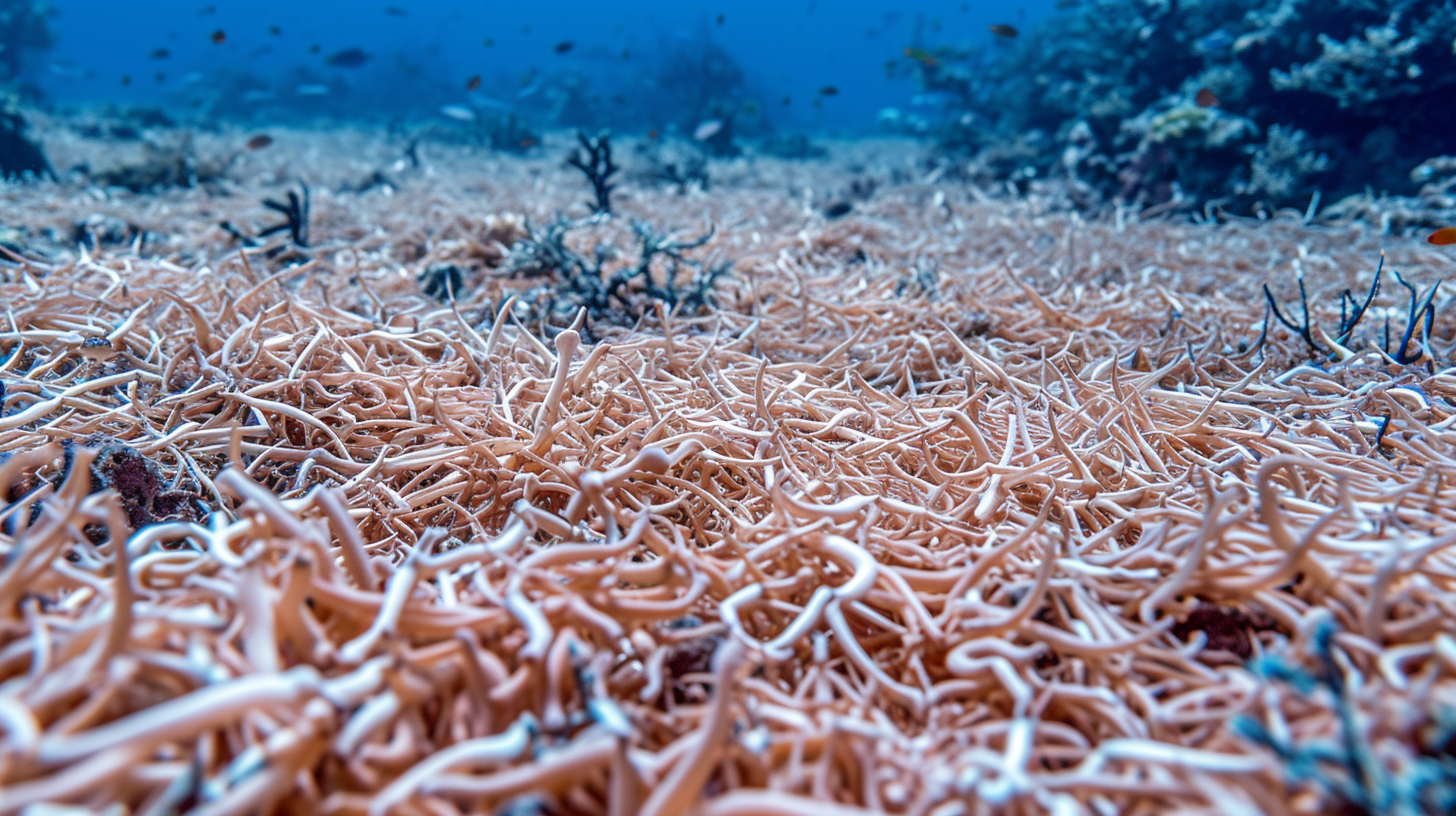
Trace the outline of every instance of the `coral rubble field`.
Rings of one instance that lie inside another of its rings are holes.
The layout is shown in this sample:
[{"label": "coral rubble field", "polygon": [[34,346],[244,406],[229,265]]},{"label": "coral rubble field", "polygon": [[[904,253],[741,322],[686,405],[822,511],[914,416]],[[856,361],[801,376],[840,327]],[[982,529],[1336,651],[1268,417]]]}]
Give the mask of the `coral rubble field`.
[{"label": "coral rubble field", "polygon": [[[622,170],[602,215],[562,133],[525,157],[483,156],[464,146],[404,144],[364,132],[273,132],[274,143],[151,185],[120,159],[109,188],[70,178],[0,186],[0,487],[0,813],[528,814],[1441,813],[1456,804],[1456,377],[1448,371],[1456,330],[1444,311],[1452,253],[1371,225],[1288,210],[1192,223],[1115,210],[1084,218],[1040,182],[1022,196],[926,176],[909,141],[830,143],[828,158],[809,162],[747,157],[713,163],[711,184],[664,182],[645,141],[616,144]],[[53,166],[107,172],[83,141],[48,143]],[[249,133],[199,136],[241,145]]]}]

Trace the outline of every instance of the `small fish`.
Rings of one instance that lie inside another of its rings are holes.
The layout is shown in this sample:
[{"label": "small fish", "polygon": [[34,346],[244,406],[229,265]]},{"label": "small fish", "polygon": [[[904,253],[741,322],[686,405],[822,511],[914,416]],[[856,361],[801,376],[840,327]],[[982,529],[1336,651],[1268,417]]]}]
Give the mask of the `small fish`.
[{"label": "small fish", "polygon": [[527,149],[537,145],[537,140],[531,137],[527,137],[522,139],[518,142],[518,146],[523,149]]},{"label": "small fish", "polygon": [[384,13],[389,16],[404,18],[409,16],[408,10],[398,6],[390,6],[385,8]]},{"label": "small fish", "polygon": [[556,54],[565,54],[571,51],[574,47],[574,42],[570,41],[562,41],[555,45],[553,49]]},{"label": "small fish", "polygon": [[169,50],[165,48],[158,48],[149,53],[149,58],[155,60],[166,59],[170,57],[171,55]]},{"label": "small fish", "polygon": [[476,91],[481,85],[481,76],[477,74],[472,76],[466,83],[466,91]]},{"label": "small fish", "polygon": [[132,81],[130,75],[122,75],[120,79],[120,83],[123,87],[130,86]]},{"label": "small fish", "polygon": [[274,36],[282,36],[282,29],[277,25],[270,25],[268,28],[269,33]]},{"label": "small fish", "polygon": [[699,141],[706,141],[717,135],[724,128],[724,122],[719,119],[710,119],[699,124],[695,129],[693,135],[694,140]]},{"label": "small fish", "polygon": [[469,122],[476,121],[476,113],[470,108],[463,105],[452,104],[443,106],[438,110],[444,116],[458,121]]},{"label": "small fish", "polygon": [[657,129],[650,129],[647,133],[648,139],[652,140],[656,140],[659,135]]},{"label": "small fish", "polygon": [[989,26],[989,29],[993,35],[1009,39],[1019,37],[1019,30],[1014,26],[1007,24],[997,24]]},{"label": "small fish", "polygon": [[328,86],[321,84],[305,84],[297,86],[295,92],[297,96],[324,96],[328,94],[329,90]]},{"label": "small fish", "polygon": [[915,47],[906,47],[903,51],[905,56],[928,67],[934,67],[938,65],[938,60],[934,55],[923,49]]},{"label": "small fish", "polygon": [[720,26],[724,25],[726,20],[725,14],[721,13],[716,16],[716,24]]},{"label": "small fish", "polygon": [[493,38],[485,38],[483,41],[483,46],[489,48],[494,46],[495,42]]},{"label": "small fish", "polygon": [[308,48],[308,52],[315,55],[321,53],[321,45],[317,44],[313,44]]},{"label": "small fish", "polygon": [[1195,96],[1195,101],[1198,106],[1204,108],[1215,107],[1219,105],[1219,99],[1215,93],[1208,88],[1204,87],[1199,89]]},{"label": "small fish", "polygon": [[374,57],[359,47],[350,47],[337,52],[329,56],[326,60],[327,65],[344,68],[356,68],[362,66]]},{"label": "small fish", "polygon": [[226,42],[226,34],[221,28],[213,32],[210,37],[211,41],[215,44],[222,44]]},{"label": "small fish", "polygon": [[823,213],[827,219],[836,219],[848,214],[853,210],[852,206],[849,202],[843,201],[839,201],[825,208]]},{"label": "small fish", "polygon": [[249,139],[245,146],[247,150],[254,151],[262,149],[267,147],[273,143],[273,138],[265,134],[258,134]]},{"label": "small fish", "polygon": [[819,89],[818,93],[822,96],[829,97],[836,96],[839,92],[836,86],[826,85]]},{"label": "small fish", "polygon": [[1456,227],[1443,227],[1430,234],[1427,238],[1428,243],[1433,245],[1444,246],[1456,244]]}]

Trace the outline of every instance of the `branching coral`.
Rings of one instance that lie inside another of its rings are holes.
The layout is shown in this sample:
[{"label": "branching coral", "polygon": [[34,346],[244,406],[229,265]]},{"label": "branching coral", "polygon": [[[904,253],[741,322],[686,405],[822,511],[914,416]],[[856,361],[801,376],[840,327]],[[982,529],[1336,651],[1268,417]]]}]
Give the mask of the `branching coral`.
[{"label": "branching coral", "polygon": [[611,213],[611,194],[615,186],[610,178],[620,170],[613,162],[611,153],[610,134],[604,130],[594,139],[590,139],[584,134],[576,134],[582,148],[574,151],[568,158],[568,163],[582,172],[591,184],[594,192],[593,213]]},{"label": "branching coral", "polygon": [[[601,343],[567,328],[546,339],[505,312],[482,333],[474,315],[539,283],[483,273],[446,305],[427,297],[393,254],[408,228],[352,231],[344,207],[330,209],[329,233],[350,244],[298,267],[230,246],[192,265],[105,248],[65,260],[7,259],[0,268],[0,382],[0,766],[0,814],[41,806],[337,814],[552,812],[598,816],[712,814],[1279,812],[1333,807],[1330,790],[1291,784],[1277,750],[1338,738],[1343,717],[1328,698],[1289,694],[1241,658],[1322,671],[1312,635],[1328,619],[1353,721],[1375,758],[1397,757],[1430,722],[1411,715],[1456,689],[1452,404],[1456,379],[1362,349],[1316,368],[1294,344],[1237,347],[1261,313],[1249,258],[1289,257],[1309,266],[1311,323],[1364,328],[1387,303],[1327,295],[1327,287],[1370,292],[1350,257],[1380,239],[1357,229],[1306,232],[1282,221],[1205,227],[1087,221],[1017,203],[927,205],[920,183],[880,187],[860,218],[793,220],[802,204],[727,186],[699,212],[735,226],[750,205],[789,227],[716,232],[711,247],[736,255],[740,286],[701,316],[671,312],[642,330],[603,326]],[[210,515],[131,527],[121,491],[91,491],[101,460],[88,438],[146,456],[165,486],[196,494]],[[517,220],[460,216],[450,241],[516,235]],[[1423,281],[1439,266],[1408,247],[1392,246],[1393,263]],[[402,190],[390,206],[416,219],[438,192]],[[221,244],[210,201],[189,234]],[[932,287],[899,287],[922,257]],[[688,256],[687,242],[654,234],[638,239]],[[1257,718],[1275,739],[1233,726],[1240,713]],[[1443,322],[1429,340],[1445,349],[1453,338]],[[418,258],[420,272],[462,247]],[[622,218],[592,224],[627,236]]]}]

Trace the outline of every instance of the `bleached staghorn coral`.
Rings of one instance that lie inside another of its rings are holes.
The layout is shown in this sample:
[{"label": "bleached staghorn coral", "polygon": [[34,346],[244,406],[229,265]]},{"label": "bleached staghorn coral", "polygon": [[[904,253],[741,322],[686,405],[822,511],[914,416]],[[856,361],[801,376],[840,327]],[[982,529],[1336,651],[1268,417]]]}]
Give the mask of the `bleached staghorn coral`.
[{"label": "bleached staghorn coral", "polygon": [[[979,204],[920,184],[883,188],[860,214],[827,224],[793,218],[778,194],[729,189],[698,204],[731,228],[716,236],[745,270],[718,312],[695,321],[669,315],[595,346],[523,332],[506,314],[483,331],[468,317],[500,294],[482,283],[449,307],[424,298],[369,231],[302,268],[267,268],[260,255],[226,255],[203,270],[123,253],[5,266],[4,374],[0,485],[23,487],[0,542],[0,771],[8,799],[161,810],[192,803],[220,811],[274,801],[280,813],[488,812],[529,793],[557,812],[718,814],[994,812],[1285,810],[1323,806],[1228,724],[1241,711],[1305,736],[1331,734],[1338,718],[1324,699],[1270,693],[1238,657],[1263,651],[1303,663],[1309,629],[1328,614],[1364,707],[1398,707],[1409,719],[1371,718],[1364,739],[1406,747],[1426,689],[1449,690],[1456,668],[1444,658],[1452,570],[1449,462],[1450,377],[1389,364],[1367,348],[1327,369],[1297,366],[1302,348],[1239,348],[1261,316],[1251,291],[1272,261],[1299,260],[1314,285],[1352,282],[1374,240],[1362,230],[1086,222],[1023,202]],[[87,495],[82,466],[59,478],[60,453],[37,442],[97,433],[125,440],[209,497],[216,522],[126,530],[112,494]],[[383,220],[400,238],[443,192],[405,193],[386,213],[320,206],[321,235],[347,233],[351,217]],[[932,298],[894,294],[917,257],[937,259]],[[1430,272],[1419,253],[1392,246],[1393,262]]]}]

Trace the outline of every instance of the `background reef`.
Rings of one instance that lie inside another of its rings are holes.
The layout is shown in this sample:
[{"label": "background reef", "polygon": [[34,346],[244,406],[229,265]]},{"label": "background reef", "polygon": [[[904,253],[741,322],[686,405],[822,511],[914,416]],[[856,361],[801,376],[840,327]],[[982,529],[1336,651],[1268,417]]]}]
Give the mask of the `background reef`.
[{"label": "background reef", "polygon": [[[814,2],[790,5],[642,7],[639,23],[567,2],[549,27],[515,9],[484,16],[450,7],[374,7],[334,16],[327,2],[303,12],[278,4],[255,5],[251,20],[226,5],[152,4],[165,14],[151,30],[106,4],[6,1],[0,9],[0,80],[8,116],[0,131],[13,144],[25,134],[19,106],[86,113],[92,134],[158,147],[148,128],[172,122],[194,131],[234,125],[372,122],[414,139],[450,141],[521,154],[537,150],[542,130],[566,128],[680,136],[691,151],[665,149],[668,176],[688,176],[704,157],[730,157],[744,150],[806,160],[820,153],[814,139],[885,132],[907,135],[934,147],[925,168],[1014,195],[1033,185],[1055,185],[1069,206],[1089,212],[1119,206],[1198,214],[1271,212],[1281,207],[1378,219],[1397,229],[1438,226],[1452,216],[1452,92],[1456,85],[1456,5],[1447,0],[1064,0],[1010,5],[943,2],[905,11],[855,2],[831,14]],[[49,171],[37,157],[16,154],[0,162],[6,173]],[[83,20],[126,29],[128,48],[95,36]]]},{"label": "background reef", "polygon": [[[1437,209],[1445,209],[1456,112],[1449,102],[1456,87],[1456,4],[1439,0],[1139,0],[1088,0],[1072,3],[989,56],[979,48],[929,47],[930,60],[910,61],[922,91],[943,96],[944,116],[905,124],[897,112],[886,119],[937,139],[949,169],[984,182],[1066,178],[1079,206],[1116,198],[1152,206],[1219,206],[1244,213],[1252,207],[1306,206],[1317,191],[1329,202],[1368,192],[1438,199]],[[1354,209],[1363,206],[1350,199],[1339,206]]]}]

